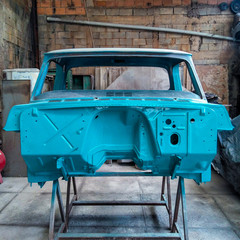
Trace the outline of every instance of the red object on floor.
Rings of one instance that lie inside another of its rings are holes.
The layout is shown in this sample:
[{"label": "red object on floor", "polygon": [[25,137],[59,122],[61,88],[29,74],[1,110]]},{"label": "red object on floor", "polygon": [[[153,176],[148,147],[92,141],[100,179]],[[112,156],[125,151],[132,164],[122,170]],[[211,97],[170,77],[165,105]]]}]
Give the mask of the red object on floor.
[{"label": "red object on floor", "polygon": [[0,184],[4,182],[3,181],[2,177],[1,172],[4,168],[6,163],[6,159],[4,154],[0,149]]}]

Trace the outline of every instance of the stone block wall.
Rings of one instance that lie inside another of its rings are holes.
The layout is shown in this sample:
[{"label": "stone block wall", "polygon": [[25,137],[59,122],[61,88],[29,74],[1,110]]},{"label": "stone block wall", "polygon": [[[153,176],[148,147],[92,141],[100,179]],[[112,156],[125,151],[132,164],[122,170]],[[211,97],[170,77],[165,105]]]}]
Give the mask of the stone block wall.
[{"label": "stone block wall", "polygon": [[[31,0],[1,0],[0,3],[0,52],[1,56],[0,61],[0,95],[2,100],[2,87],[3,71],[4,69],[19,68],[27,68],[34,67],[33,63],[32,54],[32,31],[30,22],[31,8]],[[2,125],[1,121],[2,101],[0,101],[0,124]],[[1,137],[1,130],[0,132],[0,139]]]},{"label": "stone block wall", "polygon": [[30,22],[31,6],[31,0],[2,0],[0,3],[0,46],[1,50],[0,69],[0,81],[2,78],[2,70],[9,68],[27,68],[32,67],[32,31]]},{"label": "stone block wall", "polygon": [[217,5],[223,1],[221,0],[125,0],[120,1],[114,0],[48,0],[37,0],[38,10],[39,34],[40,52],[42,57],[44,52],[56,49],[68,48],[101,47],[125,47],[148,48],[164,48],[180,50],[191,52],[199,75],[205,91],[212,92],[218,95],[224,104],[233,104],[230,108],[230,112],[233,117],[238,112],[236,103],[238,87],[231,88],[233,74],[231,68],[238,51],[238,45],[232,42],[185,35],[146,31],[141,31],[111,28],[98,27],[51,23],[47,23],[46,16],[55,16],[63,19],[82,20],[138,25],[161,27],[198,31],[227,36],[231,36],[231,30],[234,16],[229,10],[221,12]]}]

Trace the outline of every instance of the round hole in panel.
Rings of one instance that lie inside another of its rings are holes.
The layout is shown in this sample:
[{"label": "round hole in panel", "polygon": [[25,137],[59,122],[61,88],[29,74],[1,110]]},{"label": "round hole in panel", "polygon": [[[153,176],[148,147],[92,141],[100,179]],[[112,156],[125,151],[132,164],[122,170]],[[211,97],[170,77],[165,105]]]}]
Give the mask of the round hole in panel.
[{"label": "round hole in panel", "polygon": [[193,118],[189,121],[192,123],[196,122],[195,121],[195,119]]},{"label": "round hole in panel", "polygon": [[171,119],[166,119],[166,121],[165,121],[167,125],[170,125],[172,123]]},{"label": "round hole in panel", "polygon": [[170,140],[172,145],[177,145],[179,142],[179,135],[175,133],[171,135]]}]

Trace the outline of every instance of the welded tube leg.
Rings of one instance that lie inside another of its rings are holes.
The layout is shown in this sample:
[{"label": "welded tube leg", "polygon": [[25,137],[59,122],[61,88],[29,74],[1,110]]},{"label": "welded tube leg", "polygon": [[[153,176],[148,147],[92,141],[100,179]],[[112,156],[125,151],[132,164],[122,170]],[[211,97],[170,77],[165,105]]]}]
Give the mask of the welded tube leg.
[{"label": "welded tube leg", "polygon": [[169,227],[171,230],[172,226],[172,209],[171,194],[170,179],[170,177],[167,177],[167,188],[168,198],[168,202],[169,218]]},{"label": "welded tube leg", "polygon": [[189,239],[188,234],[188,225],[187,218],[186,201],[185,188],[184,184],[184,180],[181,176],[179,182],[180,180],[181,195],[182,211],[183,222],[184,236],[184,240],[188,240]]},{"label": "welded tube leg", "polygon": [[65,232],[69,231],[68,230],[69,213],[70,201],[71,185],[71,177],[69,177],[67,185],[67,191],[66,202],[66,206],[65,221]]},{"label": "welded tube leg", "polygon": [[57,196],[59,208],[62,221],[63,222],[65,222],[65,218],[64,211],[63,203],[61,193],[60,186],[58,182],[57,189]]},{"label": "welded tube leg", "polygon": [[73,185],[73,187],[74,195],[77,196],[77,191],[75,177],[72,177]]},{"label": "welded tube leg", "polygon": [[178,218],[179,207],[180,201],[180,196],[181,192],[180,187],[180,177],[179,179],[177,190],[177,192],[175,206],[173,219],[172,228],[171,232],[174,233],[176,230],[176,225]]},{"label": "welded tube leg", "polygon": [[165,200],[164,199],[163,196],[165,192],[165,178],[167,177],[163,176],[162,183],[161,197],[161,201]]},{"label": "welded tube leg", "polygon": [[53,183],[52,192],[51,205],[50,214],[49,231],[49,240],[53,240],[54,238],[54,228],[55,218],[56,202],[56,196],[58,185],[58,180],[54,180]]}]

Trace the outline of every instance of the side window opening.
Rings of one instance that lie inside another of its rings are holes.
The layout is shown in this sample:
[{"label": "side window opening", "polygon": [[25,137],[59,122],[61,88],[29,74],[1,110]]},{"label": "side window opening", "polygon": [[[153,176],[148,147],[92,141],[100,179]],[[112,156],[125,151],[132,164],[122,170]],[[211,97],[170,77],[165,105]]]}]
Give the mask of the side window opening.
[{"label": "side window opening", "polygon": [[185,62],[181,62],[179,65],[180,78],[182,86],[182,90],[185,91],[191,92],[195,93],[195,89],[192,82],[191,76],[190,76],[188,68],[186,63]]},{"label": "side window opening", "polygon": [[45,78],[44,84],[42,89],[41,92],[42,93],[50,91],[53,91],[54,89],[54,85],[56,74],[56,63],[52,61],[51,61],[49,65],[47,74]]}]

